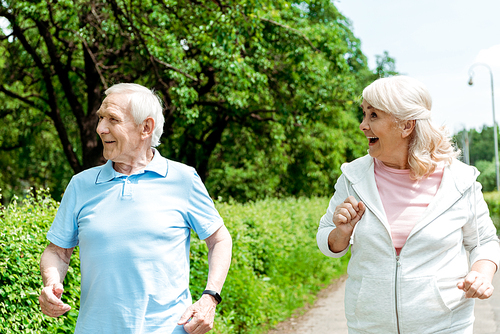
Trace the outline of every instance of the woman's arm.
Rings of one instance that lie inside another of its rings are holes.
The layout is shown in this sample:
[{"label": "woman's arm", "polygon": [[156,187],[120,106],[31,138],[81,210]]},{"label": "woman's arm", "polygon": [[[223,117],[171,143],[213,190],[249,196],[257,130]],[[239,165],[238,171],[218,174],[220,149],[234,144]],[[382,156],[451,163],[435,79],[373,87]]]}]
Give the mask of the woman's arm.
[{"label": "woman's arm", "polygon": [[469,274],[465,277],[464,281],[457,284],[457,287],[465,292],[465,298],[474,298],[485,299],[489,298],[493,294],[494,288],[491,283],[494,275],[497,269],[496,264],[489,260],[480,260],[474,263]]},{"label": "woman's arm", "polygon": [[352,196],[350,196],[348,188],[348,182],[345,176],[342,174],[335,185],[335,192],[329,203],[327,210],[320,220],[317,235],[317,243],[319,248],[323,254],[330,257],[339,258],[346,254],[354,227],[364,213],[365,207],[363,203],[359,202]]},{"label": "woman's arm", "polygon": [[328,240],[328,244],[331,251],[337,253],[345,250],[348,246],[355,226],[362,217],[365,211],[365,206],[363,202],[359,202],[352,196],[348,196],[345,201],[336,207],[332,218],[336,228],[329,233]]}]

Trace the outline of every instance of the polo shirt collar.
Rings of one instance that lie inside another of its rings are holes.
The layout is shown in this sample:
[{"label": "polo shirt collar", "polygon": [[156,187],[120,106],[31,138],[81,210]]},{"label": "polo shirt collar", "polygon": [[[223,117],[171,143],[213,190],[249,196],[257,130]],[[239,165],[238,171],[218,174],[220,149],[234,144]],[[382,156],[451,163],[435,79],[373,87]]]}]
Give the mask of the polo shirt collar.
[{"label": "polo shirt collar", "polygon": [[[154,150],[154,156],[150,163],[142,170],[137,172],[133,174],[140,174],[144,173],[148,171],[153,172],[163,177],[167,176],[168,168],[168,161],[162,157],[160,153],[155,148],[151,148]],[[111,181],[115,178],[123,176],[124,175],[114,170],[112,161],[108,160],[105,165],[103,165],[100,171],[97,176],[96,183],[97,184]]]},{"label": "polo shirt collar", "polygon": [[[163,158],[159,152],[159,151],[154,148],[153,147],[154,155],[154,156],[152,160],[144,169],[144,171],[149,171],[154,172],[161,176],[166,177],[168,170],[168,163],[167,159]],[[138,172],[141,173],[142,171]]]}]

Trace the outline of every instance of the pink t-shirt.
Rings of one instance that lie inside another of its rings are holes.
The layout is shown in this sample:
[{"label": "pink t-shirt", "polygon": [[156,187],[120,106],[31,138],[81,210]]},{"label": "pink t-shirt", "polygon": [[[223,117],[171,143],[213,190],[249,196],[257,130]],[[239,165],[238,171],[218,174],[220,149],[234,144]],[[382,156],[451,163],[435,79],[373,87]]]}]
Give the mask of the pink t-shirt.
[{"label": "pink t-shirt", "polygon": [[415,224],[418,223],[427,207],[434,197],[440,185],[442,179],[444,168],[444,163],[438,164],[435,171],[428,177],[418,181],[410,179],[410,169],[403,170],[391,168],[383,164],[380,160],[375,159],[375,165],[374,172],[377,186],[386,214],[391,230],[392,241],[398,255],[406,241]]}]

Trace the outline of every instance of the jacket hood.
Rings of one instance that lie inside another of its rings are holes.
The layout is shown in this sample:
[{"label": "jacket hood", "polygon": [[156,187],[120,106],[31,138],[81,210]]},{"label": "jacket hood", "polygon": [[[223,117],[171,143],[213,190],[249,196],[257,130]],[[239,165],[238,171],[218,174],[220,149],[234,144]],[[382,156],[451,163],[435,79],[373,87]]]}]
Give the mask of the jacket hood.
[{"label": "jacket hood", "polygon": [[[446,166],[444,170],[448,170],[454,182],[456,189],[462,194],[473,185],[480,173],[474,166],[470,166],[456,159],[453,159],[452,163]],[[356,184],[364,180],[368,176],[374,174],[374,159],[370,155],[366,155],[349,163],[344,163],[341,167],[341,171],[352,184]]]}]

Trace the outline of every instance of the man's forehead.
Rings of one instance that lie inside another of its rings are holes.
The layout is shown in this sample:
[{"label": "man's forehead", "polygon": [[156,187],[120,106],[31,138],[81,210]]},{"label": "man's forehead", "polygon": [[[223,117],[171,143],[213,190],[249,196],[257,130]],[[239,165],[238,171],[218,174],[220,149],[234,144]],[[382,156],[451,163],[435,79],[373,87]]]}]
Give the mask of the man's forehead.
[{"label": "man's forehead", "polygon": [[103,101],[97,113],[97,114],[101,114],[105,112],[121,111],[123,113],[129,112],[130,97],[125,94],[109,94]]}]

